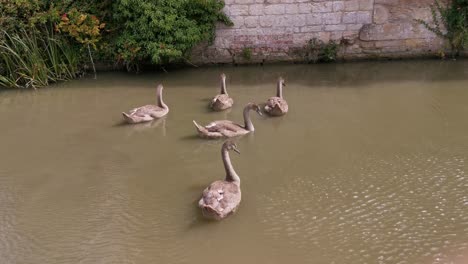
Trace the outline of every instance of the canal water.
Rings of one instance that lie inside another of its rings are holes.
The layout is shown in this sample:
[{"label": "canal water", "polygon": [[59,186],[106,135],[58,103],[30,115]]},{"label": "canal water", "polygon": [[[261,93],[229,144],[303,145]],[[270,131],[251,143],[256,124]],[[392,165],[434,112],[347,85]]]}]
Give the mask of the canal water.
[{"label": "canal water", "polygon": [[[89,264],[104,263],[223,263],[412,264],[467,264],[468,257],[468,61],[406,61],[402,62],[361,62],[341,64],[216,67],[176,70],[166,73],[127,74],[123,73],[100,73],[97,80],[83,79],[64,83],[35,91],[0,91],[0,264],[73,263]],[[234,167],[241,178],[242,200],[238,213],[220,222],[204,221],[197,206],[202,190],[212,182],[225,177],[220,152],[222,141],[197,139],[192,120],[205,124],[213,120],[226,119],[242,122],[242,108],[249,102],[263,102],[275,93],[275,81],[280,75],[286,79],[284,95],[289,104],[289,113],[284,117],[270,118],[251,113],[256,132],[236,140],[241,155],[230,154]],[[170,109],[168,116],[162,120],[140,125],[123,125],[121,113],[136,106],[155,102],[156,84],[164,83],[164,98]],[[220,72],[227,74],[228,91],[235,101],[234,107],[226,112],[212,113],[207,107],[210,98],[218,92]]]}]

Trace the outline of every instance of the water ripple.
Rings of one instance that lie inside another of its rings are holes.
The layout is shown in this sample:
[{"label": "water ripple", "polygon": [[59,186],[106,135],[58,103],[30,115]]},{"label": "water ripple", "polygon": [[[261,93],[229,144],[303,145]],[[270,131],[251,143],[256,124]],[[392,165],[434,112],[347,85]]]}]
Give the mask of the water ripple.
[{"label": "water ripple", "polygon": [[460,157],[444,158],[413,155],[408,157],[396,157],[390,160],[369,160],[364,163],[356,163],[356,169],[348,172],[340,171],[331,172],[316,179],[302,175],[294,176],[287,185],[260,199],[265,206],[260,210],[267,235],[277,239],[287,239],[294,247],[318,250],[324,254],[338,252],[337,254],[325,256],[332,261],[350,263],[446,263],[456,256],[467,252],[468,227],[467,192],[468,181],[465,170],[465,159]]}]

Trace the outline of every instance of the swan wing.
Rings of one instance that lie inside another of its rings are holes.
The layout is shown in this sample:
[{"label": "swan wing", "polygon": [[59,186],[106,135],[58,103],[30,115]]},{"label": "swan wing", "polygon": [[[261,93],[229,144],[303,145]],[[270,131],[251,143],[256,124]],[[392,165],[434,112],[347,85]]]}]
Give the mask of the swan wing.
[{"label": "swan wing", "polygon": [[215,181],[203,191],[203,194],[199,204],[201,207],[205,206],[209,206],[217,212],[221,214],[226,214],[236,209],[240,202],[241,198],[241,194],[239,186],[231,182],[223,181]]},{"label": "swan wing", "polygon": [[237,132],[242,129],[244,128],[241,126],[231,121],[227,120],[222,120],[218,121],[214,121],[204,127],[210,132],[220,132],[224,131],[231,132]]},{"label": "swan wing", "polygon": [[149,115],[153,116],[155,112],[159,112],[165,110],[160,107],[155,105],[147,105],[136,108],[135,108],[129,111],[129,115],[138,116],[142,117],[148,115]]}]

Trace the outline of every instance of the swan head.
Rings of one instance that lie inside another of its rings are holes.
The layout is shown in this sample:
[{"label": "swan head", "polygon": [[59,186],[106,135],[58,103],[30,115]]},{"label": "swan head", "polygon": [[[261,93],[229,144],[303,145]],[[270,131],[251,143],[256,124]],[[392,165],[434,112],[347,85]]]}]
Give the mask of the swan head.
[{"label": "swan head", "polygon": [[163,90],[163,85],[162,84],[158,84],[157,86],[157,90],[158,92]]},{"label": "swan head", "polygon": [[281,77],[279,77],[278,80],[278,84],[284,86],[286,86],[285,80]]},{"label": "swan head", "polygon": [[261,109],[262,108],[258,105],[254,103],[249,103],[248,105],[249,109],[256,111],[261,117],[263,115]]},{"label": "swan head", "polygon": [[225,149],[229,151],[232,150],[239,154],[240,154],[240,152],[237,147],[236,143],[230,140],[226,141],[223,145],[223,149]]},{"label": "swan head", "polygon": [[221,79],[224,80],[226,79],[226,76],[223,72],[220,76]]}]

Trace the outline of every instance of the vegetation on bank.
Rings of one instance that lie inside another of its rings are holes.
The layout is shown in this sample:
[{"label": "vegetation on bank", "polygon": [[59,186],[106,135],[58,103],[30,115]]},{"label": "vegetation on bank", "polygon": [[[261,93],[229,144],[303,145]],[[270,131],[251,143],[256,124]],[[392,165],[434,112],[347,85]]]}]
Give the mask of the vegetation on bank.
[{"label": "vegetation on bank", "polygon": [[170,63],[187,62],[190,50],[199,43],[213,40],[216,21],[222,22],[228,25],[233,24],[222,11],[225,2],[218,0],[106,0],[101,1],[67,0],[0,0],[0,71],[0,86],[9,87],[30,87],[37,88],[47,85],[51,82],[76,78],[85,71],[94,67],[94,60],[107,61],[126,66],[128,70],[138,70],[141,64],[161,65]]},{"label": "vegetation on bank", "polygon": [[419,19],[416,20],[423,25],[429,30],[447,41],[451,49],[452,57],[457,57],[462,49],[468,47],[468,0],[455,0],[449,1],[446,5],[442,5],[438,0],[435,0],[434,4],[431,6],[432,22],[430,22]]}]

